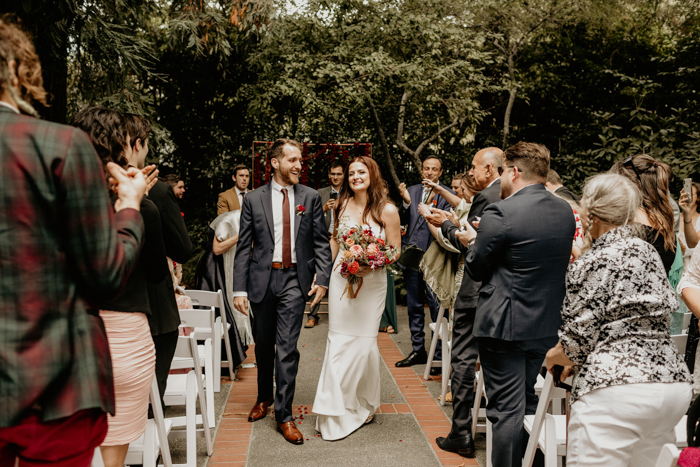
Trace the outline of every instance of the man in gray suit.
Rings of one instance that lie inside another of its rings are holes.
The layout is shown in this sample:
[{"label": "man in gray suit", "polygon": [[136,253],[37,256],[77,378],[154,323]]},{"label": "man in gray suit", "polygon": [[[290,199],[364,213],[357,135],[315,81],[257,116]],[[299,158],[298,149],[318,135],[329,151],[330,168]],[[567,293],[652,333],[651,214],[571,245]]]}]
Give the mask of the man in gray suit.
[{"label": "man in gray suit", "polygon": [[[301,170],[301,144],[291,139],[279,139],[272,144],[267,155],[274,170],[273,180],[268,184],[246,195],[242,205],[239,238],[234,264],[234,307],[246,315],[249,299],[255,318],[255,351],[258,368],[258,398],[247,420],[252,422],[264,418],[273,400],[278,430],[289,443],[303,444],[303,437],[293,422],[292,407],[299,361],[298,343],[306,301],[312,296],[311,307],[325,296],[329,282],[331,269],[331,249],[324,224],[321,198],[315,190],[298,184]],[[276,393],[272,389],[275,375]]]},{"label": "man in gray suit", "polygon": [[505,165],[500,179],[502,201],[491,204],[484,209],[478,228],[478,234],[468,226],[466,231],[453,234],[468,248],[465,260],[465,271],[475,281],[481,281],[473,332],[477,339],[488,402],[486,413],[493,426],[493,442],[492,463],[494,467],[518,467],[522,464],[524,434],[523,423],[525,414],[535,414],[538,399],[533,388],[546,353],[558,340],[558,330],[562,323],[560,312],[565,293],[565,277],[571,252],[575,226],[574,214],[568,203],[548,192],[544,186],[548,173],[550,157],[547,148],[539,144],[521,142],[504,151]]},{"label": "man in gray suit", "polygon": [[[343,164],[338,160],[334,160],[331,164],[330,170],[328,176],[331,185],[318,190],[323,206],[325,225],[330,237],[333,232],[334,214],[335,202],[339,194],[343,184],[344,172]],[[308,320],[304,328],[312,328],[317,325],[320,319],[318,312],[321,303],[317,303],[310,311]]]}]

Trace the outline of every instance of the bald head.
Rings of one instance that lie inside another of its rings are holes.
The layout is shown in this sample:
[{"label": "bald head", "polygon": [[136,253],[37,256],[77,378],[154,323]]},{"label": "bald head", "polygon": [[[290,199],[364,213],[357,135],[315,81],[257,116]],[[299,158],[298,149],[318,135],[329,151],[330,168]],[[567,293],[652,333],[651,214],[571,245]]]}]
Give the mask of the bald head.
[{"label": "bald head", "polygon": [[480,190],[485,189],[491,182],[499,177],[499,170],[503,165],[503,153],[499,148],[493,147],[489,147],[478,151],[474,157],[472,163],[469,173],[474,180],[476,187]]}]

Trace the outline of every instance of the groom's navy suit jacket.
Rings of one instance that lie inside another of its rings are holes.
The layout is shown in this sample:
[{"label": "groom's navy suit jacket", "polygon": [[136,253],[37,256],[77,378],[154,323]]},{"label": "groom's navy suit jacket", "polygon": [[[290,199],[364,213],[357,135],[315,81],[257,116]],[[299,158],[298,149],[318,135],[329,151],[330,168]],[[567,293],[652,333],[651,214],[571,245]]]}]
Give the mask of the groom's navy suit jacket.
[{"label": "groom's navy suit jacket", "polygon": [[[247,291],[249,301],[253,303],[260,303],[266,294],[270,277],[274,247],[274,223],[272,205],[272,188],[269,184],[247,193],[242,207],[239,236],[235,258],[233,291]],[[325,226],[321,199],[317,191],[298,183],[294,188],[295,213],[298,206],[304,206],[305,210],[303,215],[295,215],[291,220],[293,224],[292,233],[295,239],[296,269],[300,286],[306,301],[310,298],[308,293],[316,273],[316,285],[328,287],[332,263],[330,246]]]}]

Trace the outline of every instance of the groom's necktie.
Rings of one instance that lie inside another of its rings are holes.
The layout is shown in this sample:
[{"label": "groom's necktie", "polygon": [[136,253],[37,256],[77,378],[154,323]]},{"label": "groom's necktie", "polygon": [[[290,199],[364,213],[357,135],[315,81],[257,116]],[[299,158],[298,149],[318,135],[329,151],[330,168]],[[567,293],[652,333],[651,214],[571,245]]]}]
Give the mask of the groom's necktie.
[{"label": "groom's necktie", "polygon": [[283,200],[283,228],[282,251],[282,264],[285,269],[292,265],[291,244],[291,232],[290,209],[288,193],[286,188],[282,188]]}]

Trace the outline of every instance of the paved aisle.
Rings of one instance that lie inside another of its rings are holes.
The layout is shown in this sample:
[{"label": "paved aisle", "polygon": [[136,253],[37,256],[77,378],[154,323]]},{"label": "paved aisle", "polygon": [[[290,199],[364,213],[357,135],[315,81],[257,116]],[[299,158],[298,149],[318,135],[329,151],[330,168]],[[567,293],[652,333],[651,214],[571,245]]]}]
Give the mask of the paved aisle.
[{"label": "paved aisle", "polygon": [[[478,465],[476,461],[441,451],[435,444],[434,438],[449,433],[450,422],[446,413],[440,408],[431,392],[439,392],[439,381],[425,383],[417,374],[421,367],[402,369],[394,368],[394,362],[403,357],[401,350],[410,342],[405,307],[399,310],[401,332],[392,339],[384,333],[379,334],[380,353],[387,364],[382,366],[381,385],[381,408],[373,423],[363,427],[343,440],[332,442],[323,441],[314,429],[316,417],[311,410],[325,352],[328,324],[327,315],[323,315],[320,325],[312,329],[302,329],[299,345],[301,359],[296,391],[294,411],[297,416],[297,426],[305,436],[305,445],[297,446],[288,443],[276,432],[273,414],[255,423],[247,423],[247,414],[256,400],[256,368],[239,370],[239,381],[235,381],[215,440],[214,455],[208,460],[211,466],[233,466],[264,467],[276,465],[291,466],[333,466],[337,465],[382,466],[405,466]],[[254,360],[253,352],[249,351],[248,363]]]}]

